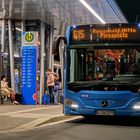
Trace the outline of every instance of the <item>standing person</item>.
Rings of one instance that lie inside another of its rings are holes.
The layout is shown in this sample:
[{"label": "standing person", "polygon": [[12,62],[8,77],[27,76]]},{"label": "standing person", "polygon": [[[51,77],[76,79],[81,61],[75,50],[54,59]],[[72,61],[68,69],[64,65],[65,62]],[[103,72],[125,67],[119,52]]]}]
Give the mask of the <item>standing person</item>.
[{"label": "standing person", "polygon": [[58,102],[57,99],[58,101],[58,92],[60,84],[58,80],[59,78],[59,76],[57,75],[55,75],[55,83],[53,92],[54,96],[54,102],[57,106]]},{"label": "standing person", "polygon": [[53,104],[54,102],[54,98],[53,91],[55,83],[55,78],[54,74],[50,68],[49,68],[47,73],[48,75],[47,82],[47,86],[49,90],[50,100],[50,104]]},{"label": "standing person", "polygon": [[9,88],[7,84],[6,78],[3,74],[3,76],[1,76],[1,91],[3,91],[7,93],[7,97],[8,95],[10,97],[13,104],[20,104],[16,101],[15,96],[15,91],[11,88]]}]

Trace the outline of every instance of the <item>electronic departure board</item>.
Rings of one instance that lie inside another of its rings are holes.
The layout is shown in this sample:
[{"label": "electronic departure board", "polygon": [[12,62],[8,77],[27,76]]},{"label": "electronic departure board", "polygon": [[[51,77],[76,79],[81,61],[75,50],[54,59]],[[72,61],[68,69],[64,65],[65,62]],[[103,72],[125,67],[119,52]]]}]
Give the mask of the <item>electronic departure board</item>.
[{"label": "electronic departure board", "polygon": [[137,24],[106,24],[104,25],[87,25],[72,27],[71,30],[71,35],[70,42],[73,43],[119,43],[123,42],[130,43],[140,43],[140,26]]}]

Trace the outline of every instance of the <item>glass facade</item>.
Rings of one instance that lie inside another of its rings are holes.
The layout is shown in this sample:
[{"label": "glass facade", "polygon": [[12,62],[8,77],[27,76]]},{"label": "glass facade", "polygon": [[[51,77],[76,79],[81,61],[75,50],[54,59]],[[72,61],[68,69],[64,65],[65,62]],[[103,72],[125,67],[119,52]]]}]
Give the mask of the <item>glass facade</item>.
[{"label": "glass facade", "polygon": [[[40,61],[41,55],[44,55],[44,66],[45,64],[44,70],[46,73],[49,63],[49,50],[50,32],[50,27],[49,25],[45,23],[45,35],[44,43],[45,47],[44,54],[41,54],[41,21],[39,20],[27,20],[23,21],[19,20],[13,20],[12,23],[12,33],[13,47],[14,63],[15,85],[15,89],[16,93],[21,93],[20,89],[21,85],[21,63],[22,57],[21,52],[22,40],[21,36],[22,28],[22,23],[24,27],[23,31],[24,29],[25,33],[27,31],[37,31],[39,36],[37,37],[39,38],[38,43],[38,73],[37,71],[38,76],[37,79],[39,83],[40,69]],[[4,51],[2,59],[2,74],[6,75],[9,86],[11,86],[10,80],[11,82],[10,73],[10,61],[9,44],[9,35],[8,22],[9,21],[5,20],[5,38]],[[0,27],[0,38],[1,36],[1,25]],[[46,79],[44,84],[45,86],[46,84]],[[46,77],[45,73],[44,76],[45,77]]]}]

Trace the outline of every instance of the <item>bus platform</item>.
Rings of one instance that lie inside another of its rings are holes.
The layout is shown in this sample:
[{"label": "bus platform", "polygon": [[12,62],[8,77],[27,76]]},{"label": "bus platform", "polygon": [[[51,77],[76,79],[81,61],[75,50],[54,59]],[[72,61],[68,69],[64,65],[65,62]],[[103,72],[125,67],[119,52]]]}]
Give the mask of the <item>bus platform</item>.
[{"label": "bus platform", "polygon": [[61,105],[33,105],[0,105],[0,133],[15,132],[28,130],[33,128],[39,125],[44,123],[45,122],[56,118],[63,117],[63,106]]}]

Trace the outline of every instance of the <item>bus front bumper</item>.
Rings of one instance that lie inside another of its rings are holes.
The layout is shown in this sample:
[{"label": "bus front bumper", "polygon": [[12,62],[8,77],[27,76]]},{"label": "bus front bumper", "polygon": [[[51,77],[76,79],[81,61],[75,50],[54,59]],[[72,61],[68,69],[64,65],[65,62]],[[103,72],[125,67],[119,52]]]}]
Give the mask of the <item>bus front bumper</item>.
[{"label": "bus front bumper", "polygon": [[69,106],[65,105],[64,108],[64,112],[65,114],[74,115],[83,115],[81,116],[90,115],[95,115],[99,116],[97,115],[104,116],[140,116],[140,108],[134,108],[134,106],[130,108],[123,107],[121,108],[113,108],[109,109],[101,108],[97,108],[83,107],[83,106],[81,107],[75,104],[73,106]]}]

